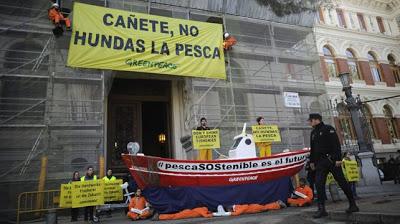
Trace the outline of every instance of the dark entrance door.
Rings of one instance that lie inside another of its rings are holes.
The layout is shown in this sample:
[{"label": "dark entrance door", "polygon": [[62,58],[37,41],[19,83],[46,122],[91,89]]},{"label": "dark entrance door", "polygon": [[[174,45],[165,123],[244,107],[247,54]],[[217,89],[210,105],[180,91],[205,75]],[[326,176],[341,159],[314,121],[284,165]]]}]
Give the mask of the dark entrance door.
[{"label": "dark entrance door", "polygon": [[[137,142],[141,145],[141,150],[145,155],[149,155],[170,158],[170,130],[169,120],[170,114],[169,110],[170,94],[170,81],[129,79],[123,79],[115,78],[109,95],[108,110],[108,131],[107,167],[113,169],[115,173],[123,173],[128,172],[121,159],[121,153],[127,152],[126,147],[129,142]],[[166,141],[162,143],[159,140],[159,134],[166,136]]]}]

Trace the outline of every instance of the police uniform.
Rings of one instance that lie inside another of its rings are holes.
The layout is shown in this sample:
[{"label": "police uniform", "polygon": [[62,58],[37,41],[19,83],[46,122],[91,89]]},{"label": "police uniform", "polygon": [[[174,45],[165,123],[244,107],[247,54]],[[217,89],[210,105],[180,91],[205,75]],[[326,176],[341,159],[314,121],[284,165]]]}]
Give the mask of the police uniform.
[{"label": "police uniform", "polygon": [[[341,166],[335,166],[336,161],[341,161],[341,146],[335,130],[332,126],[325,124],[321,121],[318,125],[314,126],[310,138],[311,138],[310,143],[311,147],[310,162],[314,164],[316,173],[316,177],[315,181],[318,198],[318,213],[313,217],[318,218],[327,215],[324,204],[325,204],[325,197],[320,197],[325,194],[325,189],[326,179],[329,172],[331,172],[334,178],[345,194],[349,202],[350,206],[346,211],[347,213],[359,211],[356,205],[350,188],[343,174]],[[316,119],[323,120],[320,114],[311,114],[309,119]]]}]

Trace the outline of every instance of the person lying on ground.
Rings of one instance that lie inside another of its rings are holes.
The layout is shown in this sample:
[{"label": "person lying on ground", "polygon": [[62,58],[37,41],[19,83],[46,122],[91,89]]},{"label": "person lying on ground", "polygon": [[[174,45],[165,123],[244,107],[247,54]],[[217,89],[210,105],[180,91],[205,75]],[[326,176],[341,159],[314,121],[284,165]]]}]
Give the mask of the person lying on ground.
[{"label": "person lying on ground", "polygon": [[199,217],[210,218],[212,217],[212,213],[205,207],[197,207],[199,208],[190,209],[186,209],[176,213],[168,214],[155,214],[153,218],[153,220],[173,220],[182,219],[195,218]]},{"label": "person lying on ground", "polygon": [[251,204],[233,205],[232,208],[231,215],[233,216],[237,216],[242,214],[246,214],[257,213],[266,211],[271,210],[278,210],[286,207],[286,204],[280,200],[278,200],[278,201],[262,205],[258,204]]}]

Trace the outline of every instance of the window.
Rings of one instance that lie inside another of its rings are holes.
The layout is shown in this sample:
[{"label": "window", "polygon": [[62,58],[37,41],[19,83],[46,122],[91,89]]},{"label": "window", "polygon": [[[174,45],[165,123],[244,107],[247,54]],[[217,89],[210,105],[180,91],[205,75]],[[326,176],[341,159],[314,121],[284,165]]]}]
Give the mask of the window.
[{"label": "window", "polygon": [[353,80],[359,80],[361,79],[358,71],[358,67],[356,59],[352,51],[353,50],[347,49],[346,52],[348,66],[351,74],[351,76]]},{"label": "window", "polygon": [[334,24],[333,20],[332,11],[331,9],[328,9],[328,13],[329,19],[330,24]]},{"label": "window", "polygon": [[349,13],[350,22],[351,28],[355,28],[356,27],[354,21],[353,17],[353,13]]},{"label": "window", "polygon": [[341,27],[345,28],[347,27],[346,24],[344,17],[343,10],[341,9],[336,9],[338,20],[340,28]]},{"label": "window", "polygon": [[328,46],[324,46],[323,49],[324,58],[326,65],[328,71],[329,77],[337,77],[337,74],[336,63],[331,50]]},{"label": "window", "polygon": [[397,139],[398,135],[398,133],[396,131],[396,122],[394,117],[393,116],[391,108],[387,105],[386,104],[383,108],[383,111],[385,116],[385,120],[391,139]]},{"label": "window", "polygon": [[380,32],[383,33],[385,32],[385,30],[382,18],[381,17],[377,17],[377,21]]},{"label": "window", "polygon": [[317,14],[318,16],[319,22],[323,24],[325,23],[324,17],[323,10],[322,8],[319,8],[319,13]]},{"label": "window", "polygon": [[361,30],[365,31],[367,30],[366,27],[364,18],[363,14],[359,13],[357,13],[358,22],[359,22]]},{"label": "window", "polygon": [[168,9],[152,8],[154,7],[150,8],[150,14],[155,15],[163,16],[168,17],[172,17],[172,10]]},{"label": "window", "polygon": [[382,81],[380,73],[378,66],[378,62],[377,62],[376,58],[372,52],[368,52],[368,58],[371,71],[373,78],[375,82],[380,82]]},{"label": "window", "polygon": [[343,103],[339,103],[337,106],[337,109],[339,117],[338,116],[340,126],[343,132],[343,138],[345,141],[348,140],[355,140],[356,138],[355,130],[351,119],[350,113],[346,107],[347,106]]},{"label": "window", "polygon": [[372,139],[376,139],[376,137],[375,124],[374,126],[372,115],[367,105],[363,105],[362,108],[363,112],[367,122],[368,128],[370,134]]},{"label": "window", "polygon": [[390,33],[393,33],[391,26],[391,23],[389,22],[387,23],[389,28]]},{"label": "window", "polygon": [[390,66],[390,67],[396,83],[400,83],[400,69],[397,65],[396,67],[396,62],[394,56],[390,54],[389,53],[388,58],[387,56]]},{"label": "window", "polygon": [[373,33],[375,30],[375,28],[373,23],[372,18],[371,16],[367,17],[369,18],[370,27],[371,27]]}]

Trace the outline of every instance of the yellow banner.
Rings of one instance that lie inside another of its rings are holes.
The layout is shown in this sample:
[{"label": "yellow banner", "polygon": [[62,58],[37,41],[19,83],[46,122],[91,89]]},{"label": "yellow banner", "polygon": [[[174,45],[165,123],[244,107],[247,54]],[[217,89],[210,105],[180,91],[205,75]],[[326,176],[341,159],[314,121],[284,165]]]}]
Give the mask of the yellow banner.
[{"label": "yellow banner", "polygon": [[72,197],[71,184],[61,184],[60,197],[60,202],[59,206],[62,208],[68,208],[72,207]]},{"label": "yellow banner", "polygon": [[72,184],[72,208],[91,206],[101,205],[104,204],[104,182],[101,180],[90,180],[92,181],[74,182]]},{"label": "yellow banner", "polygon": [[213,149],[220,148],[220,136],[219,129],[215,129],[211,130],[192,130],[192,140],[194,149]]},{"label": "yellow banner", "polygon": [[72,67],[119,70],[196,77],[226,79],[224,54],[222,46],[223,38],[222,25],[220,24],[193,21],[112,9],[75,2],[73,10],[73,28],[68,57],[68,65]]},{"label": "yellow banner", "polygon": [[348,161],[344,160],[343,163],[344,170],[343,170],[347,181],[353,182],[354,181],[359,181],[360,177],[358,166],[356,161]]},{"label": "yellow banner", "polygon": [[121,201],[123,198],[123,193],[122,189],[120,185],[122,184],[122,179],[118,179],[114,181],[105,181],[104,184],[104,200],[105,202],[116,201]]},{"label": "yellow banner", "polygon": [[253,125],[252,128],[253,137],[255,142],[281,142],[281,138],[278,126],[276,125]]}]

